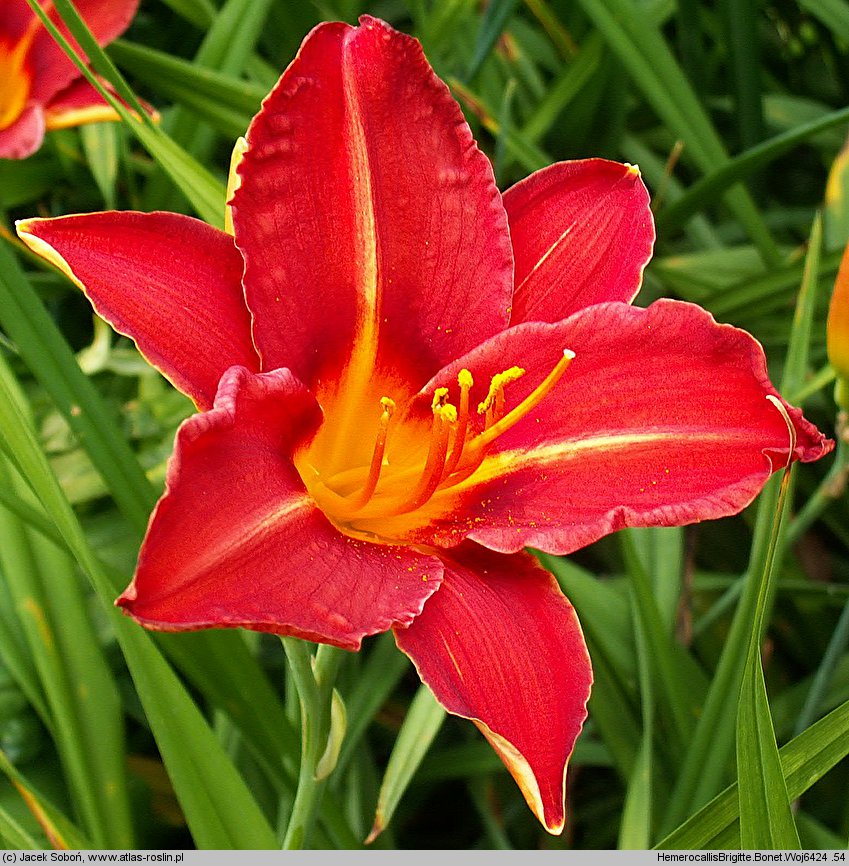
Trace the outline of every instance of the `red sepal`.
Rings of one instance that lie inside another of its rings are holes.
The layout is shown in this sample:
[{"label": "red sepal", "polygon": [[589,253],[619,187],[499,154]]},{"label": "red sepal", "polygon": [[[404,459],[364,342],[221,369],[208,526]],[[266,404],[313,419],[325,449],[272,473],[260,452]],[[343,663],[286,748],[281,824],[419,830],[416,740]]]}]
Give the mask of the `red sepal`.
[{"label": "red sepal", "polygon": [[250,318],[241,289],[242,260],[230,236],[198,220],[185,216],[167,213],[109,212],[48,219],[34,219],[17,222],[18,233],[29,246],[61,269],[83,289],[97,312],[119,332],[132,338],[149,361],[203,410],[212,406],[220,377],[230,366],[238,364],[257,371],[260,364],[251,340]]},{"label": "red sepal", "polygon": [[648,193],[636,167],[600,159],[589,159],[554,164],[538,171],[513,186],[504,194],[515,258],[515,286],[511,324],[532,321],[557,322],[592,304],[613,301],[631,302],[640,288],[643,270],[651,256],[655,235]]},{"label": "red sepal", "polygon": [[0,130],[0,159],[24,159],[38,150],[43,141],[45,133],[45,122],[44,111],[40,105],[29,104],[12,124]]}]

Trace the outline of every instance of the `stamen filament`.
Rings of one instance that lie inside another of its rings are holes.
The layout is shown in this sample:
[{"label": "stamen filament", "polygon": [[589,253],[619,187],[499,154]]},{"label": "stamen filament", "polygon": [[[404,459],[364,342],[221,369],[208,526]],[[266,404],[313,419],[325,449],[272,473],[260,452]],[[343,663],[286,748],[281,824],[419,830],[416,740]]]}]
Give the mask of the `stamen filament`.
[{"label": "stamen filament", "polygon": [[[576,355],[567,348],[551,371],[517,406],[505,412],[505,387],[525,374],[523,368],[513,367],[492,377],[487,398],[477,406],[479,413],[487,415],[487,425],[481,432],[475,433],[470,416],[471,391],[474,383],[470,372],[464,369],[458,374],[459,394],[458,407],[448,402],[449,388],[441,387],[433,391],[431,431],[425,457],[420,437],[424,431],[419,425],[424,419],[413,421],[412,435],[403,434],[392,460],[387,459],[388,439],[395,403],[387,397],[381,399],[382,410],[369,465],[361,464],[333,473],[326,466],[314,467],[307,452],[305,464],[297,466],[315,500],[331,520],[353,532],[381,537],[386,527],[395,527],[395,523],[381,523],[419,510],[436,495],[435,514],[445,505],[441,496],[474,476],[484,460],[491,443],[535,409],[555,387]],[[405,526],[405,517],[396,525]],[[387,532],[406,531],[388,528]]]},{"label": "stamen filament", "polygon": [[[436,405],[439,398],[434,396],[434,413],[430,445],[424,469],[414,493],[400,506],[392,510],[395,514],[414,510],[426,502],[433,494],[441,481],[446,461],[451,425],[457,422],[457,409],[451,404]],[[447,389],[437,389],[440,391],[445,390],[447,395]]]},{"label": "stamen filament", "polygon": [[354,497],[349,498],[349,509],[358,510],[368,503],[374,493],[378,483],[383,463],[388,429],[391,417],[395,408],[395,402],[386,396],[380,400],[383,410],[379,424],[380,424],[372,455],[369,472],[363,487]]}]

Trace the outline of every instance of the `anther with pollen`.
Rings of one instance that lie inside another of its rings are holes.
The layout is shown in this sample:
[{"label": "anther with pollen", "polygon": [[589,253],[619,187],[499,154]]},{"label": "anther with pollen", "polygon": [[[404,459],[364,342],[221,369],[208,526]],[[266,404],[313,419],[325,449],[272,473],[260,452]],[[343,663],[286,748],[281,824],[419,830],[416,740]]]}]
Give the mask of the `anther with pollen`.
[{"label": "anther with pollen", "polygon": [[488,428],[504,414],[504,390],[506,386],[522,377],[525,373],[524,368],[514,366],[501,373],[494,375],[491,380],[489,391],[486,398],[478,407],[478,414],[486,414],[485,425]]},{"label": "anther with pollen", "polygon": [[454,430],[454,437],[451,452],[443,470],[442,477],[445,478],[454,472],[458,464],[464,448],[469,424],[469,415],[470,391],[474,384],[471,372],[462,368],[458,375],[458,382],[460,389],[460,403],[457,421]]}]

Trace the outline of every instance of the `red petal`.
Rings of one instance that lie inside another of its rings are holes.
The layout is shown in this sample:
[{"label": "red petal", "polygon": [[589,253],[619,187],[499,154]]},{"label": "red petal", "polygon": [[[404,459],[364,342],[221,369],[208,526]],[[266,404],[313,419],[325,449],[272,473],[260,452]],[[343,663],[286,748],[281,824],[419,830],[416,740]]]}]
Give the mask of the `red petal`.
[{"label": "red petal", "polygon": [[67,128],[93,122],[120,120],[119,116],[86,79],[80,78],[73,82],[54,97],[45,108],[47,129]]},{"label": "red petal", "polygon": [[3,0],[0,16],[0,40],[15,43],[22,37],[34,16],[33,11],[25,0]]},{"label": "red petal", "polygon": [[193,218],[165,213],[109,212],[49,219],[33,219],[17,222],[18,234],[33,250],[51,261],[83,289],[99,314],[118,331],[133,338],[146,358],[203,409],[211,406],[223,371],[236,363],[257,371],[259,363],[250,337],[250,319],[241,291],[242,260],[229,235]]},{"label": "red petal", "polygon": [[[45,108],[47,129],[57,129],[73,127],[88,123],[120,120],[120,116],[92,85],[84,78],[78,78],[55,96]],[[151,116],[158,117],[156,110],[151,106],[143,102],[142,104]],[[117,99],[117,95],[107,82],[101,82]]]},{"label": "red petal", "polygon": [[246,296],[255,320],[254,333],[265,369],[287,365],[311,386],[329,369],[336,379],[357,346],[361,379],[369,378],[377,354],[379,366],[393,366],[400,356],[417,376],[414,390],[443,364],[505,327],[511,289],[511,257],[506,219],[488,160],[477,148],[457,106],[429,66],[417,41],[366,15],[357,29],[338,23],[320,25],[309,36],[248,130],[249,147],[240,166],[242,183],[234,198],[234,236],[246,259]]},{"label": "red petal", "polygon": [[473,720],[500,755],[522,790],[532,810],[551,833],[560,833],[564,825],[564,791],[566,767],[585,717],[592,678],[590,664],[577,616],[553,579],[527,554],[504,556],[467,543],[445,559],[444,582],[409,628],[395,630],[398,646],[411,657],[422,679],[449,712]]},{"label": "red petal", "polygon": [[643,270],[651,256],[655,234],[648,193],[635,167],[600,159],[590,159],[555,164],[536,172],[510,189],[504,195],[516,263],[515,290],[511,320],[513,324],[525,321],[559,321],[588,306],[607,301],[632,301],[640,288]]},{"label": "red petal", "polygon": [[45,132],[45,117],[41,105],[29,104],[22,113],[11,125],[0,130],[0,159],[24,159],[39,149],[43,141]]},{"label": "red petal", "polygon": [[[675,301],[658,301],[646,310],[616,303],[593,306],[559,324],[526,323],[511,329],[448,368],[428,388],[455,383],[457,371],[464,366],[474,373],[478,398],[483,399],[489,377],[509,364],[520,364],[528,372],[506,389],[507,409],[517,405],[555,365],[567,347],[577,355],[562,379],[534,410],[496,440],[480,468],[468,480],[440,494],[447,515],[438,531],[441,544],[453,544],[464,534],[492,549],[510,553],[528,545],[554,553],[568,553],[624,526],[680,525],[737,513],[753,499],[772,472],[786,464],[790,439],[782,416],[765,396],[777,394],[768,379],[762,348],[748,333],[717,323],[700,307]],[[795,409],[787,407],[799,437],[794,457],[808,462],[823,456],[834,446]]]},{"label": "red petal", "polygon": [[[33,74],[33,86],[30,96],[34,101],[44,104],[79,76],[80,72],[42,25],[28,55]],[[75,7],[101,46],[110,43],[126,30],[135,15],[140,0],[75,0]],[[79,50],[79,46],[69,33],[56,12],[53,8],[50,17],[59,27],[64,36]]]},{"label": "red petal", "polygon": [[214,410],[191,417],[181,426],[167,479],[167,489],[151,520],[134,581],[118,602],[135,618],[150,627],[173,630],[239,626],[297,636],[357,649],[363,636],[411,621],[441,582],[442,568],[438,558],[405,549],[359,542],[340,534],[315,507],[289,457],[291,450],[320,423],[321,413],[313,397],[286,369],[257,375],[237,366],[223,375]]}]

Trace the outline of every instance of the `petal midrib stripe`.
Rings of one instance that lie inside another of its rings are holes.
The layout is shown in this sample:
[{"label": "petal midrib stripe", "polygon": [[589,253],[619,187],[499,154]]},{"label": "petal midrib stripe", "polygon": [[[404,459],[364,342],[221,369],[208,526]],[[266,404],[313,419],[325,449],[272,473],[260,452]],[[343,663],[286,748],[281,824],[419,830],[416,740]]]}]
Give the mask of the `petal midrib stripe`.
[{"label": "petal midrib stripe", "polygon": [[327,462],[331,465],[342,465],[350,443],[363,424],[357,412],[361,407],[361,396],[368,388],[373,375],[377,357],[380,326],[381,293],[379,269],[379,244],[371,163],[359,96],[351,40],[353,31],[349,31],[343,40],[341,56],[344,103],[344,132],[342,142],[348,161],[353,229],[356,316],[350,356],[339,378],[333,424],[333,435]]},{"label": "petal midrib stripe", "polygon": [[741,443],[751,442],[751,431],[743,429],[712,432],[700,431],[688,431],[682,428],[665,428],[647,432],[627,432],[612,434],[602,434],[541,444],[525,449],[510,449],[488,455],[474,474],[445,492],[454,493],[463,488],[469,488],[527,468],[548,466],[574,460],[588,453],[600,451],[614,451],[678,440],[685,436],[691,441],[703,444],[711,442],[727,445],[735,440]]}]

